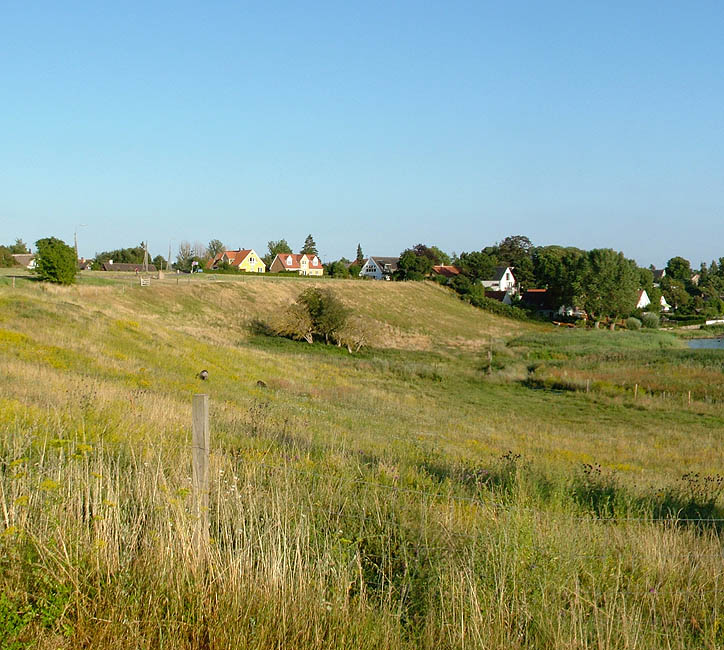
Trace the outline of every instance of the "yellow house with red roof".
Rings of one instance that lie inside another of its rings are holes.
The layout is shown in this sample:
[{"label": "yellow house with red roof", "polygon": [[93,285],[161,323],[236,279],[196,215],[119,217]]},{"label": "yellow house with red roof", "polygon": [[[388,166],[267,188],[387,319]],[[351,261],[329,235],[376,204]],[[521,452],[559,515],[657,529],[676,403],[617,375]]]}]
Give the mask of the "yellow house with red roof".
[{"label": "yellow house with red roof", "polygon": [[211,260],[207,264],[207,270],[216,270],[220,265],[226,264],[241,271],[253,273],[266,273],[266,265],[258,254],[252,249],[240,249],[238,250],[229,250],[219,253]]}]

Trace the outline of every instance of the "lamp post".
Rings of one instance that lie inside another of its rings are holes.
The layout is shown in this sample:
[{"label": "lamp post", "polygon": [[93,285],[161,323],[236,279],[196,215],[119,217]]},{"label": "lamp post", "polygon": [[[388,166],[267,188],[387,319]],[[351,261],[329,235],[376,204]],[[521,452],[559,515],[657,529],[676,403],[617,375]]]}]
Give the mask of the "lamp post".
[{"label": "lamp post", "polygon": [[88,225],[86,224],[78,224],[75,226],[74,235],[74,242],[76,261],[76,265],[78,262],[78,250],[77,233],[79,228],[85,227]]}]

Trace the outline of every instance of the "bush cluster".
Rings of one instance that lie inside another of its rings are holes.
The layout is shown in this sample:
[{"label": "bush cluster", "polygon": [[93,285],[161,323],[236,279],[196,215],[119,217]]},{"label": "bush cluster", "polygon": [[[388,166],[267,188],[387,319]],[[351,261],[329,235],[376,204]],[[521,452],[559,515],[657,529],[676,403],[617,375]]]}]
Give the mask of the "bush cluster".
[{"label": "bush cluster", "polygon": [[350,311],[330,290],[311,287],[302,292],[293,303],[272,322],[253,321],[251,328],[254,333],[269,336],[278,336],[299,341],[303,340],[311,344],[317,341],[322,341],[326,344],[334,343],[339,346],[345,346],[350,353],[357,352],[368,343],[371,332],[362,321],[351,316]]}]

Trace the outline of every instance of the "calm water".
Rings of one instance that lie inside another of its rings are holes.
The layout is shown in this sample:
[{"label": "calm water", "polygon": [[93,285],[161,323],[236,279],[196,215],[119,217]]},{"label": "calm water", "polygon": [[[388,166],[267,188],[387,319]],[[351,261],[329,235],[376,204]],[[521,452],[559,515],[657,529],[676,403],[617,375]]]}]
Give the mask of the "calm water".
[{"label": "calm water", "polygon": [[689,348],[694,349],[724,349],[724,337],[719,338],[711,338],[693,339],[689,341]]}]

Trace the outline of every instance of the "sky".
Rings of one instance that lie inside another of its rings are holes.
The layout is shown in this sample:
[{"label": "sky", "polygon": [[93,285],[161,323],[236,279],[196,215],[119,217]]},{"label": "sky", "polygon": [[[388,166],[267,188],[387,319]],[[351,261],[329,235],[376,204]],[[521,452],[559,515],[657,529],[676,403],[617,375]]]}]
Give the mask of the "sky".
[{"label": "sky", "polygon": [[76,231],[82,256],[148,241],[153,256],[177,250],[179,240],[207,242],[216,237],[230,248],[249,247],[263,254],[268,240],[286,239],[296,251],[311,232],[324,259],[353,258],[359,242],[367,255],[393,255],[420,242],[451,252],[477,250],[513,234],[527,235],[536,245],[557,244],[621,250],[644,266],[659,265],[680,254],[696,264],[724,256],[724,3],[718,1],[475,2],[213,2],[20,2],[0,0],[0,244],[55,235],[71,243]]}]

